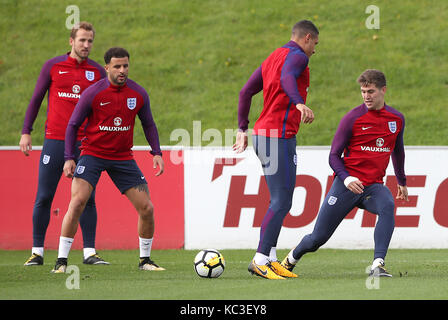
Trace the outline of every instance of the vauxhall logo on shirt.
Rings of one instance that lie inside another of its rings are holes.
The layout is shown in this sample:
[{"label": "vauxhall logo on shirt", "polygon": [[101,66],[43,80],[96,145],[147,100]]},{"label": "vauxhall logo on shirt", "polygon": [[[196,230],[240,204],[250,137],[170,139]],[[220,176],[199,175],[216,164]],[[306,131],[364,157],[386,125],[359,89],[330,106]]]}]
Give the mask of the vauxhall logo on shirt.
[{"label": "vauxhall logo on shirt", "polygon": [[81,87],[78,85],[73,85],[72,88],[72,92],[58,92],[58,96],[61,98],[72,98],[79,99],[81,95]]},{"label": "vauxhall logo on shirt", "polygon": [[115,117],[113,120],[114,126],[104,126],[100,125],[99,127],[100,131],[129,131],[131,127],[130,125],[128,126],[121,126],[122,122],[122,119],[119,117]]},{"label": "vauxhall logo on shirt", "polygon": [[58,96],[61,98],[72,98],[79,99],[81,95],[80,93],[81,91],[81,87],[78,85],[73,85],[72,88],[72,92],[58,92]]},{"label": "vauxhall logo on shirt", "polygon": [[383,138],[380,138],[376,139],[376,145],[375,147],[365,146],[361,146],[361,150],[363,151],[378,152],[390,152],[390,148],[388,147],[383,147],[384,143],[384,139]]}]

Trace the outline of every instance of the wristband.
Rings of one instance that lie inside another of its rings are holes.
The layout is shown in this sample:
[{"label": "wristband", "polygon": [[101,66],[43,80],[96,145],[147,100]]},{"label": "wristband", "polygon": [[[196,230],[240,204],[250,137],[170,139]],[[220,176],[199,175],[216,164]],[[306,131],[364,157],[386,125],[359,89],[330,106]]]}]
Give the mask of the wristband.
[{"label": "wristband", "polygon": [[348,185],[352,182],[358,180],[358,178],[352,176],[348,176],[348,177],[344,179],[344,184],[348,189]]}]

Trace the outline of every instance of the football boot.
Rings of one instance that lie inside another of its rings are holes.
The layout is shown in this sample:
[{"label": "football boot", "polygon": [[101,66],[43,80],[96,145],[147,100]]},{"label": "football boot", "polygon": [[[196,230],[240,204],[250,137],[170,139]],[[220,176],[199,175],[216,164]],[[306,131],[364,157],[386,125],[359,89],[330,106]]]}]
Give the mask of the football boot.
[{"label": "football boot", "polygon": [[288,260],[289,253],[283,260],[281,263],[282,266],[289,271],[291,271],[291,273],[294,268],[296,264],[290,263],[289,258]]},{"label": "football boot", "polygon": [[65,273],[67,268],[67,258],[58,258],[56,261],[56,262],[54,269],[50,272],[55,273]]},{"label": "football boot", "polygon": [[110,263],[105,261],[105,260],[101,258],[98,254],[93,254],[91,255],[85,259],[83,261],[84,264],[97,265],[109,265]]},{"label": "football boot", "polygon": [[43,258],[42,256],[35,253],[32,253],[31,257],[27,259],[27,260],[24,264],[24,266],[43,265]]},{"label": "football boot", "polygon": [[145,258],[140,258],[139,267],[140,270],[155,271],[162,271],[167,270],[164,268],[159,266],[148,257],[143,257]]},{"label": "football boot", "polygon": [[286,278],[295,278],[299,277],[297,275],[286,268],[281,264],[277,261],[272,261],[271,264],[272,269],[276,274]]},{"label": "football boot", "polygon": [[271,264],[268,262],[268,263],[264,265],[260,265],[256,264],[254,260],[252,260],[248,267],[248,271],[252,274],[263,278],[270,279],[280,280],[281,279],[285,279],[285,278],[275,273],[273,269]]}]

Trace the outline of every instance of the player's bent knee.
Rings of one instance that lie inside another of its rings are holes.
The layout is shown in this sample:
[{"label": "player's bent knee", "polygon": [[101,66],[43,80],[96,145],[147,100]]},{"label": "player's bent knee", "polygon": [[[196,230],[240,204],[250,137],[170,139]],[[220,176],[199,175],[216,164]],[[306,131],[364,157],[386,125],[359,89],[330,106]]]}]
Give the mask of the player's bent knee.
[{"label": "player's bent knee", "polygon": [[36,198],[35,204],[37,207],[41,207],[51,205],[52,202],[54,197],[54,194],[48,193],[39,193]]},{"label": "player's bent knee", "polygon": [[281,203],[277,202],[272,203],[272,199],[271,202],[270,208],[276,213],[286,216],[292,207],[292,201],[290,202]]},{"label": "player's bent knee", "polygon": [[395,204],[393,200],[385,200],[380,210],[379,214],[386,216],[394,217],[394,214]]},{"label": "player's bent knee", "polygon": [[153,219],[154,212],[154,208],[151,202],[147,202],[138,210],[141,217],[141,218],[146,219]]},{"label": "player's bent knee", "polygon": [[85,199],[81,197],[75,197],[77,196],[73,197],[72,198],[69,205],[70,211],[71,213],[72,211],[75,215],[80,216],[84,209],[88,201],[88,199]]}]

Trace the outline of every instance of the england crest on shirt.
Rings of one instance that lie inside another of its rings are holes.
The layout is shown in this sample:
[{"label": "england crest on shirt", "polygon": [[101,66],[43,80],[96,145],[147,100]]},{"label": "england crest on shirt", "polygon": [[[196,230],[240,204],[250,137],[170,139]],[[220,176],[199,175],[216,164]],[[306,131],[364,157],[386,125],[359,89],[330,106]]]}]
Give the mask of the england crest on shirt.
[{"label": "england crest on shirt", "polygon": [[93,81],[95,77],[95,73],[92,71],[90,71],[86,70],[85,73],[86,79],[90,81]]},{"label": "england crest on shirt", "polygon": [[390,131],[393,133],[395,133],[397,130],[397,125],[396,121],[390,121],[389,123],[388,121],[388,126]]},{"label": "england crest on shirt", "polygon": [[127,107],[131,110],[133,110],[136,106],[137,98],[127,98]]}]

